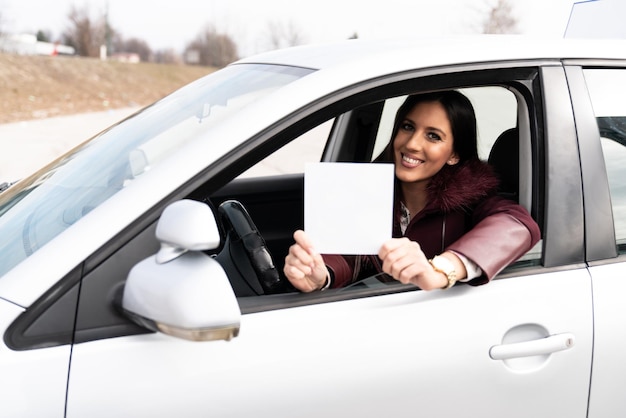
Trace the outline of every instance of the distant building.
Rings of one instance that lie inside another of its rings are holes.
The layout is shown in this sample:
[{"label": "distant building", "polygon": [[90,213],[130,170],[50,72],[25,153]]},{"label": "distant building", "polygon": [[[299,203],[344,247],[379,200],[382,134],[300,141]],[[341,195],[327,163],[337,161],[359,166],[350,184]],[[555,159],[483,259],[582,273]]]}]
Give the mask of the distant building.
[{"label": "distant building", "polygon": [[9,34],[0,36],[0,51],[10,53],[21,55],[48,55],[52,56],[57,55],[75,55],[75,50],[73,47],[56,43],[42,42],[37,40],[36,35],[27,34],[7,35]]},{"label": "distant building", "polygon": [[199,51],[195,49],[191,49],[186,51],[185,56],[185,63],[195,65],[200,63],[200,51]]},{"label": "distant building", "polygon": [[123,53],[118,53],[112,54],[109,58],[109,59],[121,62],[130,63],[137,63],[141,62],[140,55],[136,53],[127,53],[121,52]]}]

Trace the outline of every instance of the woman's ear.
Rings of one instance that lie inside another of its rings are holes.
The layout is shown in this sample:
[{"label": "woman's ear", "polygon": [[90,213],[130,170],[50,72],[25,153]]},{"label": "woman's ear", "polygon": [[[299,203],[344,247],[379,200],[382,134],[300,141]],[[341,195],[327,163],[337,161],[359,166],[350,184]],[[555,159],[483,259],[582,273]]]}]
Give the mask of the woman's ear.
[{"label": "woman's ear", "polygon": [[460,159],[456,153],[453,153],[450,157],[447,162],[448,165],[456,165],[460,160]]}]

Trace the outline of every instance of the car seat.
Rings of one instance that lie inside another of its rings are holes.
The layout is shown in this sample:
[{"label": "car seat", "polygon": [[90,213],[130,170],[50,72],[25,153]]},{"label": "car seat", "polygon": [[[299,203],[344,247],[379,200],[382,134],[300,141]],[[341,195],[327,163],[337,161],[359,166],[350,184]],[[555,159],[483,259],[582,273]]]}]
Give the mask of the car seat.
[{"label": "car seat", "polygon": [[502,132],[495,142],[491,150],[488,158],[488,162],[494,169],[500,180],[500,184],[499,191],[501,195],[517,202],[519,199],[519,129],[515,127]]}]

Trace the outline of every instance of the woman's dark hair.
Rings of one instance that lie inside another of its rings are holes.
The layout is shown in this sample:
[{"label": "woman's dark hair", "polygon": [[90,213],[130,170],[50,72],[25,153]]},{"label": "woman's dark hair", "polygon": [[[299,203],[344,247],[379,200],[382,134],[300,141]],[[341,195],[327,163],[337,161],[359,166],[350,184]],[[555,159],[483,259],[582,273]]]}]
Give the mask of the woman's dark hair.
[{"label": "woman's dark hair", "polygon": [[392,162],[394,158],[393,143],[401,123],[404,121],[407,115],[417,104],[427,102],[437,102],[441,104],[446,111],[451,127],[454,140],[453,144],[453,148],[459,158],[459,163],[461,164],[469,160],[478,160],[477,141],[477,133],[475,112],[470,101],[466,96],[459,92],[454,90],[447,90],[413,95],[409,96],[401,106],[397,112],[390,141],[383,151],[375,160],[379,162],[385,161]]}]

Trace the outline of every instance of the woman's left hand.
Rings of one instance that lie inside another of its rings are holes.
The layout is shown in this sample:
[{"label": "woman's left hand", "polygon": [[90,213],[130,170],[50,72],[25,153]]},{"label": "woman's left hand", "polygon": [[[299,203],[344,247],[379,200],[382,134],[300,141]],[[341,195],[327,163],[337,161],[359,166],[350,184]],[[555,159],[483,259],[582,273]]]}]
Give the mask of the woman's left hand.
[{"label": "woman's left hand", "polygon": [[440,272],[435,271],[421,249],[419,244],[405,237],[391,239],[385,242],[382,246],[378,254],[383,263],[383,271],[402,283],[405,284],[411,283],[424,290],[442,289],[447,285],[448,281],[446,275]]}]

